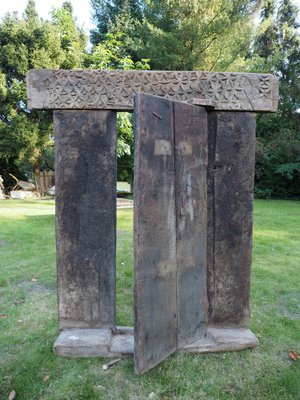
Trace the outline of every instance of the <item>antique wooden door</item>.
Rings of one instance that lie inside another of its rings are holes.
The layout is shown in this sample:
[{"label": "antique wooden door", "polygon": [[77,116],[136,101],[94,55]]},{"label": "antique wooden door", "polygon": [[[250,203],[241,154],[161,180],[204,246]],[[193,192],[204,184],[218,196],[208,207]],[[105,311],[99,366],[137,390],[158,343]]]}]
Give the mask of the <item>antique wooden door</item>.
[{"label": "antique wooden door", "polygon": [[207,191],[206,187],[207,167],[207,112],[203,108],[141,93],[135,96],[135,136],[134,233],[135,327],[135,373],[142,373],[152,368],[175,351],[198,339],[204,331],[207,312],[206,252],[207,246]]}]

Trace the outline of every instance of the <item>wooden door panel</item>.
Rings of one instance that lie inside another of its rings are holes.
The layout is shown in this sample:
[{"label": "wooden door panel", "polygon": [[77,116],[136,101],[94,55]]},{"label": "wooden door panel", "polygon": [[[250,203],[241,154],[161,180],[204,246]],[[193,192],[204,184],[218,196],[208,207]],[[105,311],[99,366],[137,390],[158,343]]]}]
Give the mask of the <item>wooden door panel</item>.
[{"label": "wooden door panel", "polygon": [[174,143],[172,118],[173,112],[172,103],[165,99],[141,94],[137,96],[135,104],[136,125],[135,169],[134,198],[134,241],[135,267],[134,271],[135,291],[135,372],[143,373],[157,364],[177,349],[176,282],[176,236],[174,172]]},{"label": "wooden door panel", "polygon": [[135,326],[135,373],[143,373],[156,365],[179,348],[198,339],[203,330],[206,314],[206,179],[207,157],[207,120],[206,111],[197,107],[149,95],[140,94],[135,97],[135,113],[136,117],[135,138],[134,234]]}]

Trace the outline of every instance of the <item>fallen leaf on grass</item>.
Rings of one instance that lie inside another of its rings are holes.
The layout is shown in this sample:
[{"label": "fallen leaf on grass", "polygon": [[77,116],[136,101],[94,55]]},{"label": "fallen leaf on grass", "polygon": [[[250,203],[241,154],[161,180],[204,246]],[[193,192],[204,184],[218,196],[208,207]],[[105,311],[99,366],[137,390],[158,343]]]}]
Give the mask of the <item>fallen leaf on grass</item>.
[{"label": "fallen leaf on grass", "polygon": [[0,318],[6,318],[9,316],[5,314],[0,314]]},{"label": "fallen leaf on grass", "polygon": [[16,393],[13,389],[13,391],[11,391],[9,395],[8,400],[14,400],[16,397]]},{"label": "fallen leaf on grass", "polygon": [[50,379],[50,375],[47,375],[43,377],[43,381],[46,382]]},{"label": "fallen leaf on grass", "polygon": [[300,360],[300,354],[296,352],[292,351],[289,351],[289,358],[293,360],[293,361]]}]

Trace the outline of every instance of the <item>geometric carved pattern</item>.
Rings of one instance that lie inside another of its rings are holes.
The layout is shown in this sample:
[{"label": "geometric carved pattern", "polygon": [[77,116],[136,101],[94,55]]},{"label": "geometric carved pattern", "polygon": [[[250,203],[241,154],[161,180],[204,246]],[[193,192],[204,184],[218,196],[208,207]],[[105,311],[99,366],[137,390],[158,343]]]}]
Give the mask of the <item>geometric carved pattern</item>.
[{"label": "geometric carved pattern", "polygon": [[278,81],[273,75],[267,74],[226,73],[191,71],[123,71],[101,70],[30,70],[27,77],[28,93],[28,108],[33,109],[92,109],[133,110],[133,98],[136,93],[142,92],[175,100],[202,105],[213,105],[216,110],[231,110],[265,112],[273,112],[277,110],[278,96]]}]

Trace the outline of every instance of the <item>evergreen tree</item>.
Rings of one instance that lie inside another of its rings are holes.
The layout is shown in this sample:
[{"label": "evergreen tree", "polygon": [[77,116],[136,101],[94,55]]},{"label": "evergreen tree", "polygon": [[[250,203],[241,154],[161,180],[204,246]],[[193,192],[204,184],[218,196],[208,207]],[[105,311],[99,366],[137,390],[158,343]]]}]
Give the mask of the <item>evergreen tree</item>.
[{"label": "evergreen tree", "polygon": [[267,0],[262,13],[262,19],[254,45],[252,59],[255,71],[273,73],[278,76],[280,89],[279,104],[279,110],[277,114],[259,116],[257,120],[257,146],[256,179],[256,190],[258,194],[263,196],[294,197],[300,197],[300,84],[299,80],[300,72],[300,39],[297,20],[298,10],[290,0],[282,0],[277,9],[275,1]]},{"label": "evergreen tree", "polygon": [[28,0],[27,6],[26,6],[24,14],[24,19],[28,21],[37,21],[38,17],[38,14],[36,10],[35,1],[33,0]]},{"label": "evergreen tree", "polygon": [[[50,112],[28,111],[26,104],[26,84],[25,80],[27,71],[34,68],[60,68],[64,66],[81,66],[81,55],[74,62],[74,56],[69,47],[70,43],[75,46],[76,40],[80,38],[76,51],[80,53],[84,52],[84,42],[80,32],[76,30],[76,26],[71,24],[69,11],[56,11],[54,18],[54,22],[44,21],[38,17],[33,0],[29,0],[23,18],[19,19],[16,13],[7,15],[0,23],[0,172],[4,177],[7,185],[9,172],[20,177],[25,176],[28,171],[40,169],[47,160],[45,156],[53,145],[53,135],[51,126],[52,116]],[[64,41],[66,34],[63,28],[66,25],[75,29],[68,35],[72,36],[68,45]]]},{"label": "evergreen tree", "polygon": [[[133,61],[123,41],[123,34],[119,32],[107,34],[104,40],[96,46],[93,47],[93,50],[88,59],[89,68],[93,69],[132,70],[146,70],[150,68],[147,60],[143,59],[139,61]],[[117,116],[117,146],[118,166],[121,165],[122,167],[118,169],[118,179],[131,182],[132,178],[133,160],[133,114],[125,112],[120,112]]]},{"label": "evergreen tree", "polygon": [[[100,42],[105,39],[107,33],[111,32],[111,28],[117,21],[119,15],[126,12],[127,17],[127,21],[130,20],[141,21],[143,16],[142,10],[143,6],[143,0],[91,0],[91,4],[94,10],[93,17],[97,27],[97,29],[91,31],[91,43],[96,45]],[[119,31],[116,28],[115,31]]]},{"label": "evergreen tree", "polygon": [[99,30],[98,42],[102,37],[103,25],[106,31],[114,32],[117,25],[117,30],[125,33],[125,45],[134,59],[150,58],[152,68],[159,69],[189,70],[193,69],[212,70],[241,70],[244,65],[244,57],[248,50],[253,35],[253,17],[262,0],[242,0],[235,2],[228,0],[177,0],[162,1],[158,0],[125,1],[93,0],[92,5],[98,4],[95,10],[95,17]]},{"label": "evergreen tree", "polygon": [[64,2],[61,8],[53,9],[52,14],[52,19],[55,26],[57,26],[61,39],[61,47],[65,53],[66,56],[64,62],[60,66],[60,68],[65,69],[70,69],[79,68],[83,66],[86,58],[86,53],[85,48],[87,43],[87,39],[82,29],[78,28],[76,21],[73,15],[73,8],[71,2]]}]

